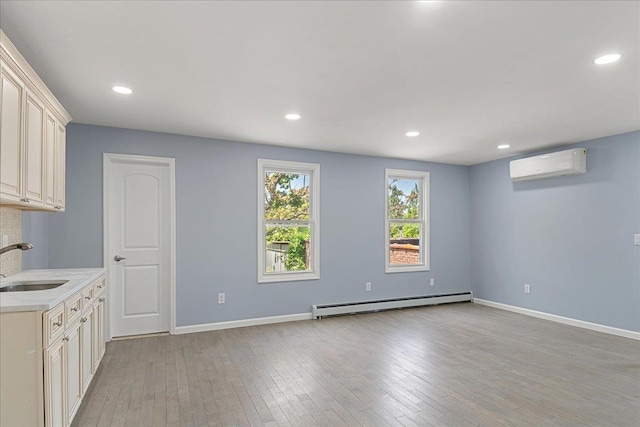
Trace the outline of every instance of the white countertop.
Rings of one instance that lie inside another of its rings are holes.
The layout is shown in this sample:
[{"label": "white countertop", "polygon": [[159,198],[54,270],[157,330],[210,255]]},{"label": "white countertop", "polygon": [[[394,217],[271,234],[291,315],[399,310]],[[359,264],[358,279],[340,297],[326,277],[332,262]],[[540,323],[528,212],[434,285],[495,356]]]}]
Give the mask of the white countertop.
[{"label": "white countertop", "polygon": [[0,288],[18,281],[68,280],[68,282],[54,289],[35,291],[0,292],[0,312],[35,311],[43,311],[51,309],[72,295],[104,274],[104,268],[78,268],[70,269],[27,270],[0,280]]}]

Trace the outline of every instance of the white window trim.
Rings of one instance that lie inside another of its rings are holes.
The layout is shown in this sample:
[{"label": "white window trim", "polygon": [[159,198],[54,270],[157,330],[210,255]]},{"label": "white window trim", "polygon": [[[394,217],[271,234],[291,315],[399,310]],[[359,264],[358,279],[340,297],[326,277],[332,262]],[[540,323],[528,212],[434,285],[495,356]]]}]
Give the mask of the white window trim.
[{"label": "white window trim", "polygon": [[[385,253],[385,273],[411,272],[420,271],[430,271],[430,229],[429,231],[430,205],[429,197],[430,191],[430,172],[393,169],[385,169],[385,183],[384,187],[385,203],[385,233],[384,231],[385,241],[384,245]],[[407,222],[417,222],[422,224],[422,230],[420,238],[422,263],[405,265],[391,265],[390,261],[389,240],[390,242],[389,224],[394,221],[388,218],[389,207],[388,198],[388,186],[389,178],[401,178],[418,179],[422,181],[421,190],[421,206],[422,220]]]},{"label": "white window trim", "polygon": [[[320,278],[320,226],[319,222],[320,202],[320,164],[264,159],[258,159],[258,258],[258,283],[262,283],[309,280],[316,280]],[[264,201],[265,171],[279,171],[290,173],[310,174],[310,216],[311,250],[310,271],[298,271],[271,273],[265,273],[265,234]]]}]

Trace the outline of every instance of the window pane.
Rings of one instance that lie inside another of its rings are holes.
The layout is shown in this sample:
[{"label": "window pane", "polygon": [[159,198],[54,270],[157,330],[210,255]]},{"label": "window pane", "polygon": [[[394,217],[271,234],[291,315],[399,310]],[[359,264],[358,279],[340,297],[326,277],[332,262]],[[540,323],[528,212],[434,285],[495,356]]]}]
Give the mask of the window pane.
[{"label": "window pane", "polygon": [[390,238],[389,245],[389,265],[415,264],[421,264],[422,262],[420,251],[420,246],[421,224],[411,223],[390,222],[389,227],[390,227],[389,234]]},{"label": "window pane", "polygon": [[307,226],[303,227],[297,226],[267,225],[265,232],[265,273],[273,273],[291,271],[310,271],[310,228]]},{"label": "window pane", "polygon": [[409,179],[389,178],[388,183],[388,219],[420,219],[420,179]]},{"label": "window pane", "polygon": [[265,194],[264,203],[265,219],[270,220],[286,219],[287,220],[305,220],[309,219],[309,196],[310,174],[297,174],[277,172],[266,172],[265,177]]}]

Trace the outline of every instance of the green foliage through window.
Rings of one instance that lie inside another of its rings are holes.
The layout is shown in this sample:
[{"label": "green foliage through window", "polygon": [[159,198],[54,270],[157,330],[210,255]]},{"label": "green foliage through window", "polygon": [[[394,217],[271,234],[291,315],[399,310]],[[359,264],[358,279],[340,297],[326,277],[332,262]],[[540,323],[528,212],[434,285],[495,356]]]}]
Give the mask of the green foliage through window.
[{"label": "green foliage through window", "polygon": [[[288,271],[302,271],[309,270],[308,249],[310,237],[310,228],[307,222],[310,217],[310,198],[309,194],[310,176],[306,174],[297,174],[277,172],[267,172],[265,176],[265,185],[264,210],[267,223],[265,234],[267,257],[271,257],[266,266],[267,272]],[[285,221],[303,221],[299,226],[277,224],[278,220]]]},{"label": "green foliage through window", "polygon": [[406,224],[391,223],[390,228],[390,238],[394,239],[397,238],[420,238],[420,228],[419,224]]},{"label": "green foliage through window", "polygon": [[[414,180],[402,180],[395,178],[390,178],[388,184],[388,218],[397,220],[408,219],[420,219],[420,190],[418,181]],[[395,222],[390,222],[390,238],[420,238],[420,228],[419,224]]]}]

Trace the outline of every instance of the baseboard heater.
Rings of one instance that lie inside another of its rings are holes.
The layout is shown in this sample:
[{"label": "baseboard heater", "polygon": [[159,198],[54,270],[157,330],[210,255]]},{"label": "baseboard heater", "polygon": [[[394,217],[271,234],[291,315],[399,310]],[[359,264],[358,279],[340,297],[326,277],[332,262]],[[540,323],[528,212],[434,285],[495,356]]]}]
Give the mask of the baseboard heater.
[{"label": "baseboard heater", "polygon": [[352,314],[393,309],[422,306],[442,304],[458,302],[469,302],[473,301],[473,296],[472,292],[459,293],[425,296],[419,296],[399,298],[357,302],[329,304],[312,305],[312,319],[318,319],[327,316],[345,314]]}]

